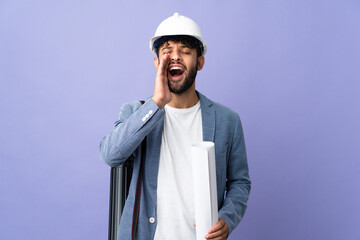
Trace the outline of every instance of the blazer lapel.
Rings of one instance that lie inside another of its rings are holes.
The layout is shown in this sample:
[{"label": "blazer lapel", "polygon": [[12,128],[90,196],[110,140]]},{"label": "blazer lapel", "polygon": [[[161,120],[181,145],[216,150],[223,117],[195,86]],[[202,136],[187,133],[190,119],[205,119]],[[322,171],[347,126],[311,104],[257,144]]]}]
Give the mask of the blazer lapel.
[{"label": "blazer lapel", "polygon": [[212,102],[203,95],[201,93],[197,92],[200,99],[200,103],[202,119],[203,139],[203,141],[209,141],[214,142],[215,124],[215,111],[212,106]]},{"label": "blazer lapel", "polygon": [[155,204],[156,202],[157,180],[159,165],[160,151],[162,136],[163,123],[164,119],[163,117],[148,136],[147,147],[146,155],[147,153],[147,160],[151,158],[151,161],[146,161],[146,178],[147,186],[151,197]]}]

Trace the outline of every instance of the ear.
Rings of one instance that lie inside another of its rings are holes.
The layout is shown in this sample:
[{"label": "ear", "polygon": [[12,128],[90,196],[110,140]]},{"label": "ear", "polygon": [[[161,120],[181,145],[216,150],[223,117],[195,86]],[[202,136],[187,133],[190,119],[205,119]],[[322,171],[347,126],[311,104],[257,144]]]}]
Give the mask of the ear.
[{"label": "ear", "polygon": [[205,59],[204,56],[199,56],[197,62],[198,60],[198,66],[197,70],[200,71],[203,67],[205,63]]},{"label": "ear", "polygon": [[154,63],[156,70],[158,70],[159,62],[159,60],[156,56],[154,59]]}]

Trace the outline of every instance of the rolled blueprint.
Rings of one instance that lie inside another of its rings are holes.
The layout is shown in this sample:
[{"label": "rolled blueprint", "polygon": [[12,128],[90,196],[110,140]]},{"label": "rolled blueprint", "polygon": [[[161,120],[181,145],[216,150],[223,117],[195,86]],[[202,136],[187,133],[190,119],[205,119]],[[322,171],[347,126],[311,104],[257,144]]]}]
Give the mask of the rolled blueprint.
[{"label": "rolled blueprint", "polygon": [[216,180],[216,174],[215,151],[213,142],[201,142],[192,144],[192,161],[193,183],[195,215],[196,227],[196,240],[203,240],[209,229],[213,227],[217,223],[218,219],[217,189]]}]

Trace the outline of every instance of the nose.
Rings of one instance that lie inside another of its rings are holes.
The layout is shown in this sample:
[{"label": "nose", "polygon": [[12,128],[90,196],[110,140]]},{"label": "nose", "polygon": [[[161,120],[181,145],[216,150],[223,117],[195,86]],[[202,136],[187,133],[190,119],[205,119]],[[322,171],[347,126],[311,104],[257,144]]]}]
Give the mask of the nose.
[{"label": "nose", "polygon": [[174,61],[181,61],[181,56],[178,48],[176,48],[172,51],[171,56],[171,60]]}]

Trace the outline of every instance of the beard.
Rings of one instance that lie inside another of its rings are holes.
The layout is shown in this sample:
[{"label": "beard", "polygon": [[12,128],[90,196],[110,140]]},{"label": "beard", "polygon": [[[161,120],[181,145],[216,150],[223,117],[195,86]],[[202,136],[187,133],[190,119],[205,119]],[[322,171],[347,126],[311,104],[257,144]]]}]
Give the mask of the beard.
[{"label": "beard", "polygon": [[184,81],[183,81],[180,83],[173,83],[170,78],[169,76],[168,78],[168,85],[170,92],[177,93],[175,94],[180,94],[184,92],[190,88],[193,84],[195,80],[197,73],[198,63],[197,60],[195,66],[190,67],[188,74],[185,77]]}]

